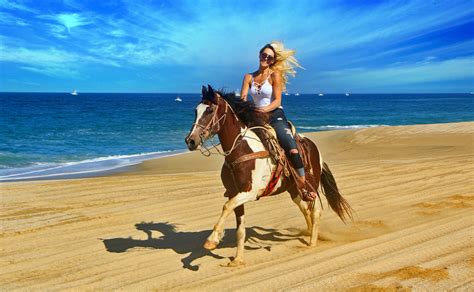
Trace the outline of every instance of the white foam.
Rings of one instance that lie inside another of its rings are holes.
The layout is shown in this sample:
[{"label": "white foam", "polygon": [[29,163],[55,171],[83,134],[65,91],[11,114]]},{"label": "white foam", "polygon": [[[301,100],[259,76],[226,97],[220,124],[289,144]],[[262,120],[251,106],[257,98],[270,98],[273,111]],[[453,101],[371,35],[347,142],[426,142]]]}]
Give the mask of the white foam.
[{"label": "white foam", "polygon": [[35,165],[27,167],[10,169],[4,169],[0,170],[0,181],[7,181],[31,179],[49,178],[54,177],[60,178],[63,177],[75,177],[84,176],[84,174],[90,174],[103,172],[107,172],[124,167],[138,164],[146,160],[177,155],[182,153],[185,151],[164,151],[160,152],[156,152],[126,155],[115,155],[84,160],[80,161],[60,163],[35,163]]},{"label": "white foam", "polygon": [[299,129],[310,130],[334,130],[353,129],[358,129],[374,127],[380,127],[389,126],[387,125],[327,125],[323,126],[300,126],[296,127]]}]

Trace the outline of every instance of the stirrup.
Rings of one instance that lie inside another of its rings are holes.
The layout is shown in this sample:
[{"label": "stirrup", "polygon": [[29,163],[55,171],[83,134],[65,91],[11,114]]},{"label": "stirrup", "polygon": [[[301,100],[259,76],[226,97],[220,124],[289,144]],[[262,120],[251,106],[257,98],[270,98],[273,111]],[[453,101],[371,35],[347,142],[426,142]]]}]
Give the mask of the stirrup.
[{"label": "stirrup", "polygon": [[300,189],[300,194],[303,201],[310,202],[315,201],[318,196],[317,193],[309,191],[305,188],[301,188],[303,189]]}]

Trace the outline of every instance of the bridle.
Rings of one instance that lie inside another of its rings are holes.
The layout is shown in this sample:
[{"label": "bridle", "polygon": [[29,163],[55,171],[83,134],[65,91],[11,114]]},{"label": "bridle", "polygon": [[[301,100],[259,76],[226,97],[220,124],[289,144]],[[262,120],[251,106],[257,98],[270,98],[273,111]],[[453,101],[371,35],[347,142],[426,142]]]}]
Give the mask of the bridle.
[{"label": "bridle", "polygon": [[[228,103],[224,100],[226,105],[224,114],[219,118],[217,118],[217,116],[219,109],[219,104],[217,104],[216,109],[215,109],[212,117],[208,123],[204,126],[198,123],[193,123],[193,125],[199,127],[203,129],[200,135],[201,144],[203,144],[204,140],[203,139],[204,134],[206,133],[211,137],[213,136],[220,131],[221,127],[221,120],[225,120],[227,113],[228,107],[229,107]],[[217,130],[213,131],[213,130],[216,125],[217,125]]]},{"label": "bridle", "polygon": [[[210,147],[205,147],[203,137],[206,132],[210,132],[210,138],[213,139],[216,133],[220,132],[221,126],[220,121],[224,119],[227,115],[229,107],[237,122],[239,119],[233,108],[231,107],[225,99],[223,99],[226,105],[224,114],[219,118],[217,118],[218,109],[220,108],[218,103],[214,113],[210,121],[204,126],[198,123],[192,124],[203,129],[202,133],[200,133],[200,143],[201,147],[199,149],[201,153],[206,156],[209,156],[213,154],[219,154],[225,157],[229,156],[242,140],[241,138],[244,137],[249,130],[259,129],[268,130],[266,127],[261,126],[245,127],[245,130],[239,133],[235,138],[231,148],[227,151],[223,151],[217,147],[221,143],[216,143],[215,144],[213,140]],[[216,131],[211,131],[217,124],[217,128],[218,127]],[[210,152],[213,149],[215,149],[217,153]]]}]

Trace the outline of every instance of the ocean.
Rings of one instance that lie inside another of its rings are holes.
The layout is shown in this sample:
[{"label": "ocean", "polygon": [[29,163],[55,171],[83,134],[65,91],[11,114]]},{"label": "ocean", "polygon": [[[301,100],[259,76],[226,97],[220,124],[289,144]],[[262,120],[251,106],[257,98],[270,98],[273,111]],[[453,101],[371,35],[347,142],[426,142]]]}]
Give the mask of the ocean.
[{"label": "ocean", "polygon": [[[0,181],[82,177],[93,176],[120,170],[148,159],[180,154],[187,151],[184,140],[194,121],[194,109],[200,100],[200,94],[179,94],[182,102],[174,101],[178,94],[81,93],[74,95],[67,93],[0,93]],[[451,94],[351,94],[347,96],[343,94],[307,94],[283,96],[283,106],[287,116],[297,127],[298,131],[305,132],[384,126],[474,121],[474,94]]]}]

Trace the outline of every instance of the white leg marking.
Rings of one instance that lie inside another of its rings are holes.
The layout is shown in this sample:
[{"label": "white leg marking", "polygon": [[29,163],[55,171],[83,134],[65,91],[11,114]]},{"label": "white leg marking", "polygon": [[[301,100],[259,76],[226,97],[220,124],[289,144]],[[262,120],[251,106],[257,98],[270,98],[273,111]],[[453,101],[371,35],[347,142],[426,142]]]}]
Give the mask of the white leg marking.
[{"label": "white leg marking", "polygon": [[319,229],[321,216],[322,214],[322,210],[321,210],[315,206],[316,207],[312,210],[311,215],[312,227],[310,241],[309,246],[312,247],[316,246],[317,245]]},{"label": "white leg marking", "polygon": [[305,233],[305,235],[306,235],[310,236],[312,231],[312,222],[309,211],[307,209],[306,205],[299,196],[294,197],[296,198],[292,198],[293,202],[298,206],[305,219],[307,225],[307,229]]},{"label": "white leg marking", "polygon": [[234,262],[229,263],[228,266],[234,266],[243,265],[244,263],[243,255],[244,253],[244,248],[246,232],[245,227],[245,220],[244,215],[240,215],[242,216],[236,218],[237,222],[236,238],[237,244],[237,248],[236,255],[233,261]]},{"label": "white leg marking", "polygon": [[218,244],[221,240],[224,234],[224,224],[227,217],[233,212],[235,208],[249,201],[256,199],[256,191],[253,190],[249,192],[243,192],[238,194],[234,197],[230,199],[224,204],[222,212],[216,224],[213,229],[213,231],[206,241],[204,245],[205,249],[214,249]]}]

